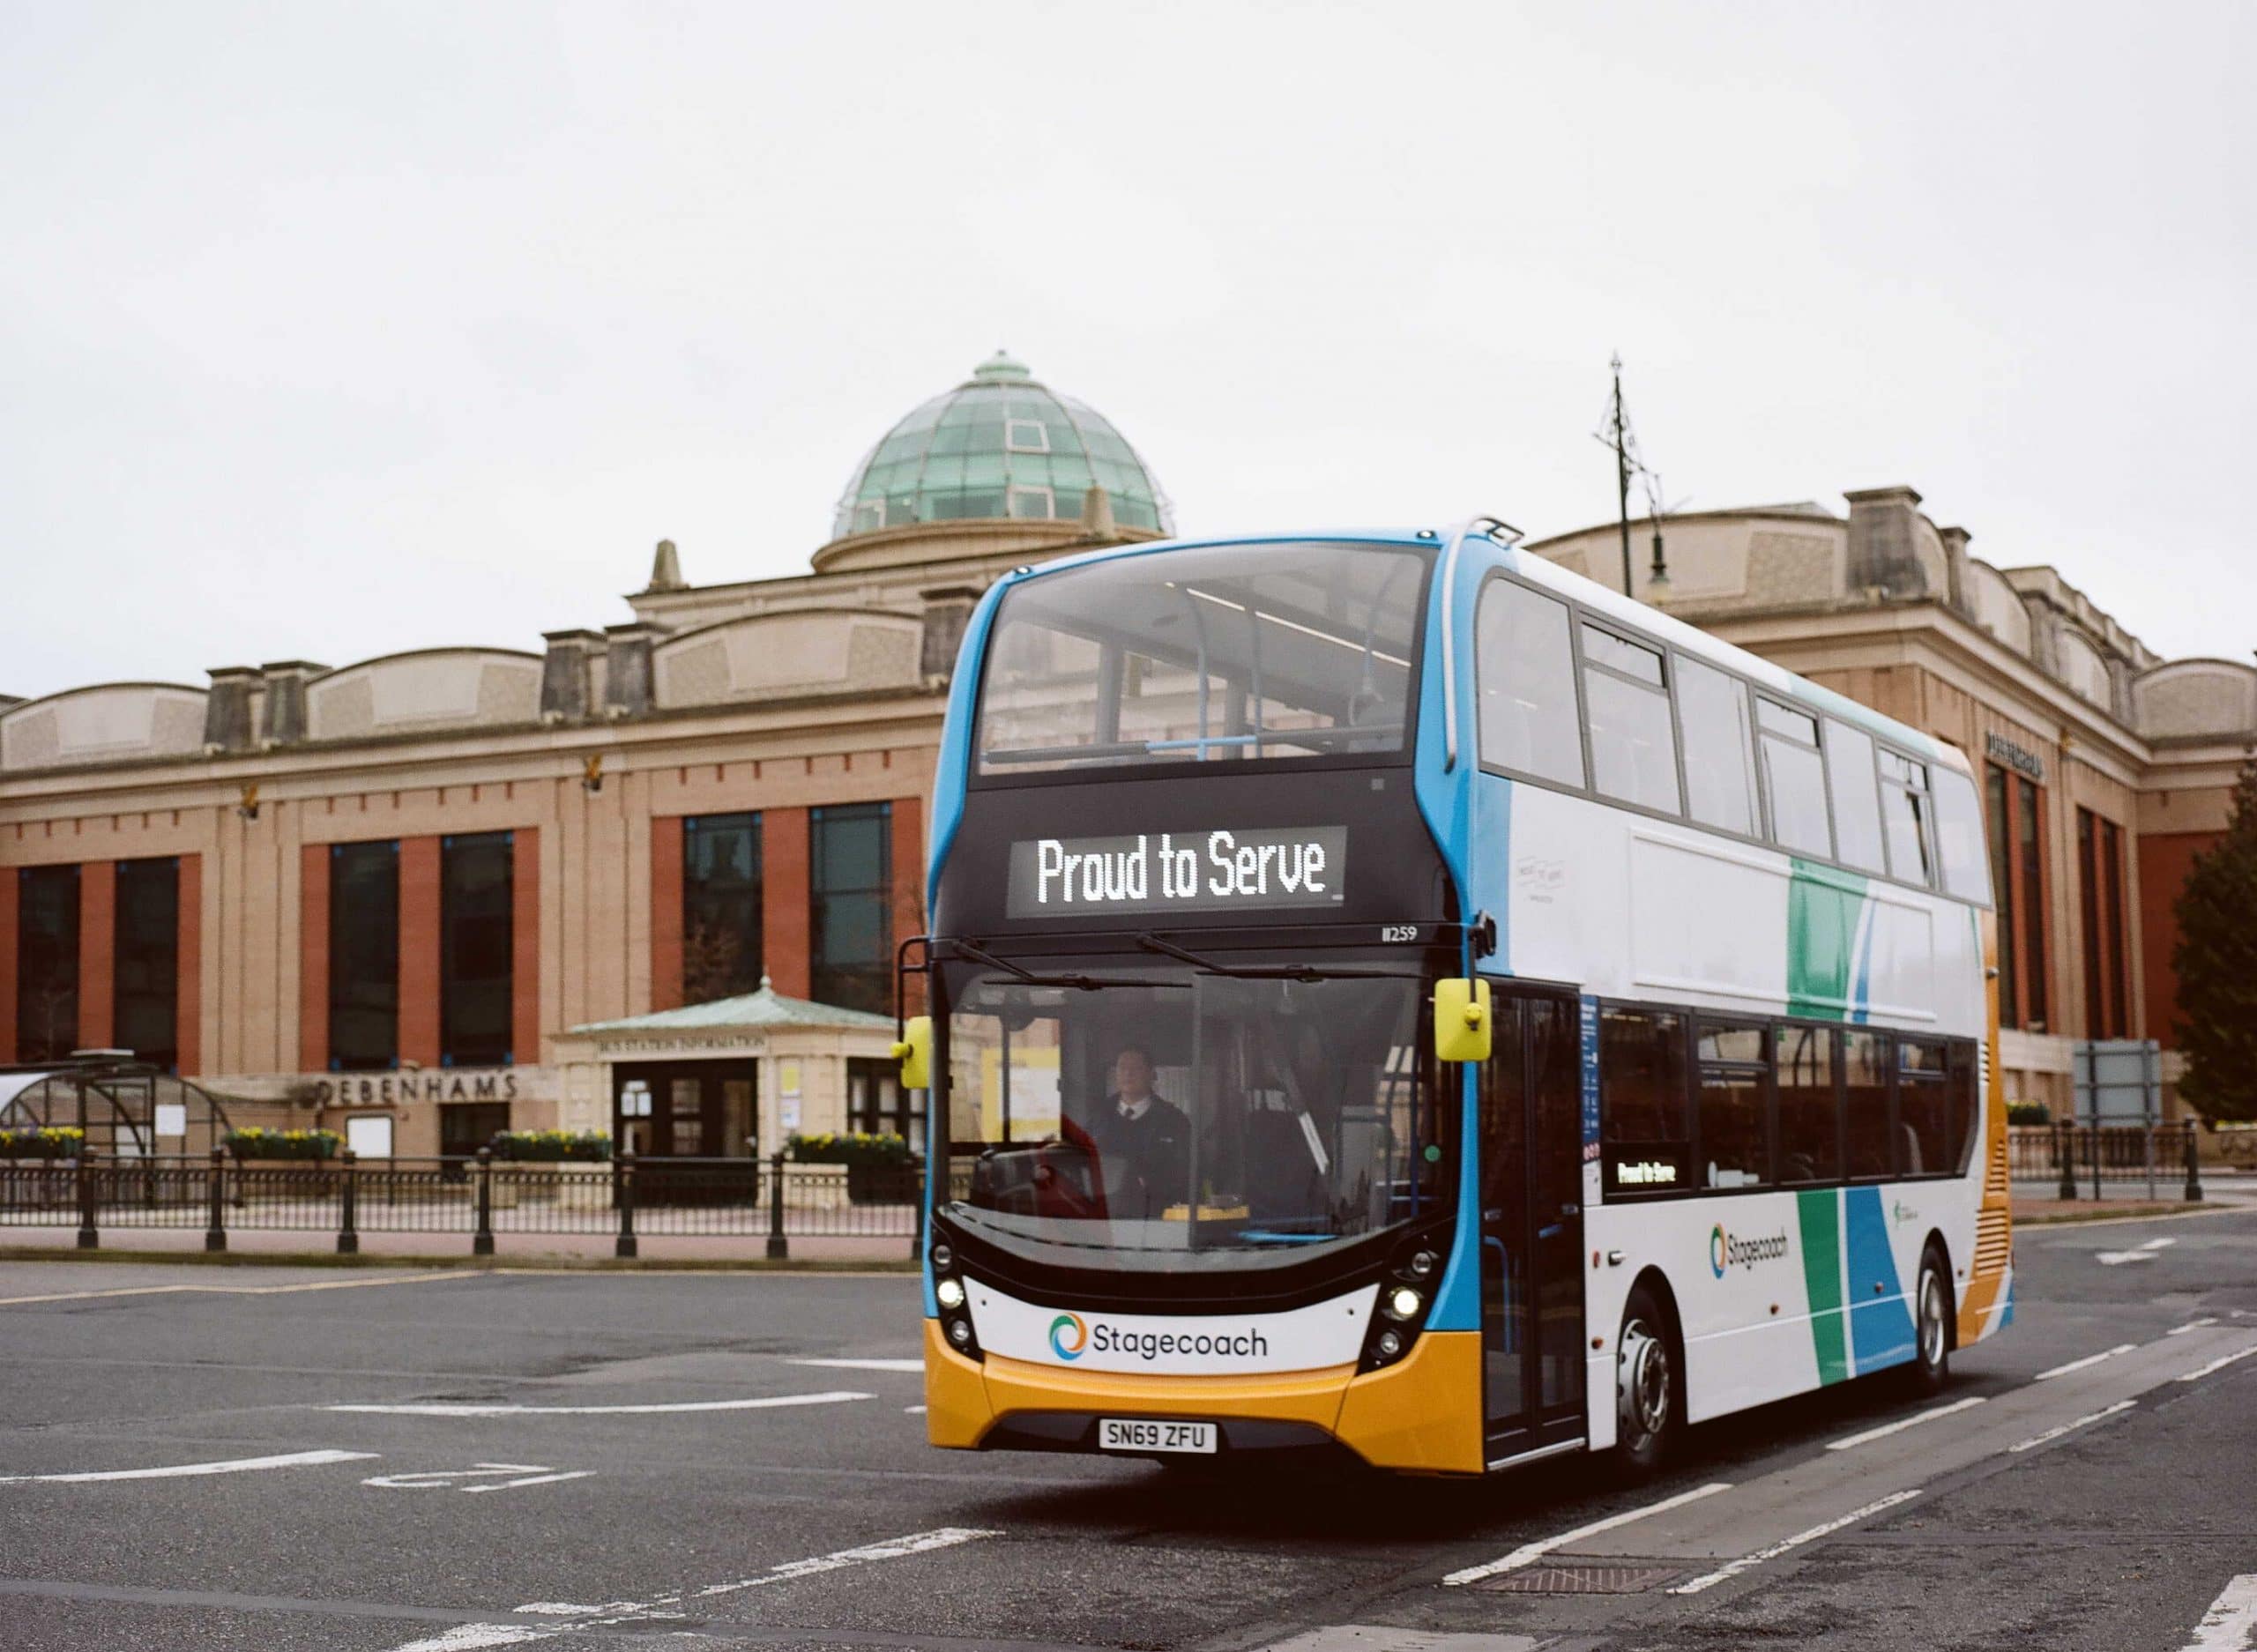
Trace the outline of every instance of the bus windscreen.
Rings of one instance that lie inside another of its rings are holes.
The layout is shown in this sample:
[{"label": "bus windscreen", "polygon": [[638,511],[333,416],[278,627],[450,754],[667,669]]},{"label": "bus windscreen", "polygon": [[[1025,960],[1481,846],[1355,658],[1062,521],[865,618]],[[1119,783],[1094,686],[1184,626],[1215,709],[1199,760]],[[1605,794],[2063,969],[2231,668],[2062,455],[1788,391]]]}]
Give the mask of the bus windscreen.
[{"label": "bus windscreen", "polygon": [[1412,674],[1428,555],[1418,549],[1330,542],[1290,542],[1173,551],[1163,556],[1126,556],[1024,580],[1005,595],[987,659],[978,728],[978,774],[990,778],[1097,766],[1324,757],[1399,758],[1408,750]]}]

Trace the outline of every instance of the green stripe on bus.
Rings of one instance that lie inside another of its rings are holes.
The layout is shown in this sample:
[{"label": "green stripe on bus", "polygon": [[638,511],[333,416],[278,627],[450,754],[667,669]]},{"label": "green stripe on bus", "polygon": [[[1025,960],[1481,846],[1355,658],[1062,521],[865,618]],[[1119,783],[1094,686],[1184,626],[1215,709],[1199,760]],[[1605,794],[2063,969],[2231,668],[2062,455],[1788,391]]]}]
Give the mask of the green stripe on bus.
[{"label": "green stripe on bus", "polygon": [[1844,1020],[1849,1011],[1854,941],[1868,882],[1863,876],[1797,858],[1792,860],[1788,919],[1787,1013],[1791,1016]]},{"label": "green stripe on bus", "polygon": [[1799,1192],[1798,1201],[1802,1257],[1820,1383],[1825,1386],[1847,1379],[1849,1369],[1842,1296],[1838,1193],[1834,1189]]}]

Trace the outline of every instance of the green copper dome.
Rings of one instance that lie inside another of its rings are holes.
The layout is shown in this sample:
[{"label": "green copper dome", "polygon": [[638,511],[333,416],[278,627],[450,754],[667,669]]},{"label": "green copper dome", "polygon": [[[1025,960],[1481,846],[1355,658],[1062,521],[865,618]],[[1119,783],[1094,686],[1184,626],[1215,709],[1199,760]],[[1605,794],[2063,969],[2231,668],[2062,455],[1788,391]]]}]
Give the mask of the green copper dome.
[{"label": "green copper dome", "polygon": [[922,522],[1001,517],[1076,519],[1091,485],[1106,487],[1116,522],[1124,528],[1173,532],[1166,501],[1139,457],[1108,421],[1084,405],[1034,382],[1027,368],[999,351],[962,384],[919,406],[898,423],[860,463],[838,506],[835,538]]}]

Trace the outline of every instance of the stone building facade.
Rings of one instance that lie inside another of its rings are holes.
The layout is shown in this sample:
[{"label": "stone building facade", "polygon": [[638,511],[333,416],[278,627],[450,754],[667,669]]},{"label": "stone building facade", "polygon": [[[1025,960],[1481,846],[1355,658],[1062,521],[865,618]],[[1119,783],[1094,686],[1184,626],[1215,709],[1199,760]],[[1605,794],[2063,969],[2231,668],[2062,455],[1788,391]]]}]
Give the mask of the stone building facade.
[{"label": "stone building facade", "polygon": [[[300,660],[213,669],[203,686],[121,681],[0,704],[0,1062],[121,1046],[304,1125],[384,1116],[400,1154],[467,1149],[498,1127],[624,1129],[620,1095],[682,1030],[640,1019],[724,1000],[749,1007],[696,1031],[695,1066],[671,1078],[689,1112],[643,1135],[659,1150],[744,1151],[780,1134],[898,1122],[866,1022],[793,1031],[793,1094],[782,1091],[778,1001],[868,1014],[887,1008],[894,944],[921,928],[921,862],[946,684],[964,625],[981,591],[1014,565],[1172,531],[1165,500],[1133,450],[1102,418],[1001,356],[898,421],[858,467],[805,574],[696,586],[667,542],[620,622],[546,632],[540,651],[451,645],[331,666]],[[1845,515],[1806,505],[1681,516],[1667,525],[1668,581],[1657,589],[1640,534],[1634,593],[1963,748],[1991,781],[2012,988],[2003,1050],[2013,1095],[2065,1100],[2071,1039],[2114,1033],[2171,1039],[2170,902],[2193,854],[2220,830],[2232,770],[2257,731],[2257,673],[2231,661],[2162,661],[2046,567],[1993,568],[1902,487],[1850,494]],[[1538,541],[1534,551],[1620,587],[1620,549],[1612,525]]]}]

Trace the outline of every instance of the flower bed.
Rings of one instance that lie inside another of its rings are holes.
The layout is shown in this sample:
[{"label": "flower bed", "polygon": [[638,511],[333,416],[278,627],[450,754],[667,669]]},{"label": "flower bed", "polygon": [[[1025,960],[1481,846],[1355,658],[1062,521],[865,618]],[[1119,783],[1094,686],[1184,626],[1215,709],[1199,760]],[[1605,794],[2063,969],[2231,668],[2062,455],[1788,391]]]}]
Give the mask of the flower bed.
[{"label": "flower bed", "polygon": [[920,1180],[918,1159],[902,1137],[890,1134],[823,1134],[808,1135],[794,1135],[788,1140],[787,1151],[793,1163],[845,1165],[848,1201],[856,1203],[897,1203],[915,1202]]},{"label": "flower bed", "polygon": [[551,1163],[561,1162],[604,1163],[612,1158],[613,1144],[608,1135],[600,1132],[546,1131],[497,1132],[489,1143],[494,1160],[523,1163]]},{"label": "flower bed", "polygon": [[0,1159],[26,1160],[48,1160],[75,1158],[84,1150],[84,1132],[73,1127],[26,1127],[0,1129]]},{"label": "flower bed", "polygon": [[342,1148],[344,1139],[336,1132],[324,1129],[279,1130],[253,1127],[229,1130],[222,1143],[236,1160],[270,1160],[324,1161],[332,1159]]}]

